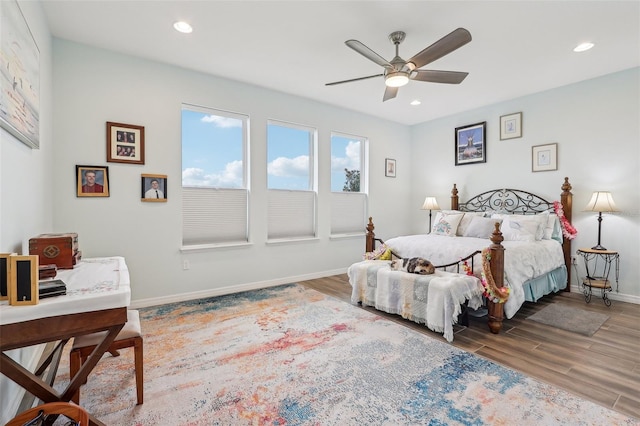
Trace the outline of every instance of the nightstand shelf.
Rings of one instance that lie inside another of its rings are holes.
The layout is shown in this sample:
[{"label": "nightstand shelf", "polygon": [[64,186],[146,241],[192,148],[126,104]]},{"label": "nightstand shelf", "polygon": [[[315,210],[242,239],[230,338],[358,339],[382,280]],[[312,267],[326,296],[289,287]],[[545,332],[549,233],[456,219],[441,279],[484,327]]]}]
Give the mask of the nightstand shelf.
[{"label": "nightstand shelf", "polygon": [[610,306],[611,302],[607,294],[613,290],[609,277],[612,268],[615,268],[616,293],[618,291],[619,265],[619,252],[610,250],[599,250],[587,248],[582,248],[577,250],[577,254],[583,257],[586,274],[586,276],[582,277],[580,283],[582,287],[586,302],[589,303],[591,299],[593,288],[600,289],[602,298],[606,306]]}]

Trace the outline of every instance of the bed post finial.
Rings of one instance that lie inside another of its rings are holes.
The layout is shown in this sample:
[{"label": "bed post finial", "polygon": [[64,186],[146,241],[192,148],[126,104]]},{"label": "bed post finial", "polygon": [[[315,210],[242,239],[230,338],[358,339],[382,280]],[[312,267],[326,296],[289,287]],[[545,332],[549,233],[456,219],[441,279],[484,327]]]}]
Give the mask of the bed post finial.
[{"label": "bed post finial", "polygon": [[367,232],[366,235],[366,252],[372,252],[375,248],[375,233],[373,232],[375,227],[372,221],[372,217],[369,217],[369,219],[368,223],[366,227]]},{"label": "bed post finial", "polygon": [[[489,239],[493,242],[489,248],[491,253],[490,268],[496,287],[501,288],[504,286],[504,248],[501,244],[504,238],[500,230],[500,222],[496,222],[494,231]],[[488,311],[488,327],[493,334],[497,334],[501,331],[504,315],[504,303],[497,303],[487,300]]]},{"label": "bed post finial", "polygon": [[[571,193],[572,186],[569,182],[569,178],[565,176],[564,182],[561,188],[562,189],[561,198],[561,203],[565,217],[570,223],[572,220],[572,191]],[[567,238],[563,238],[563,248],[566,270],[567,268],[567,285],[564,291],[571,291],[571,256],[572,252],[571,245],[571,241]]]},{"label": "bed post finial", "polygon": [[459,203],[458,192],[456,184],[454,182],[451,192],[451,209],[454,210],[458,210]]}]

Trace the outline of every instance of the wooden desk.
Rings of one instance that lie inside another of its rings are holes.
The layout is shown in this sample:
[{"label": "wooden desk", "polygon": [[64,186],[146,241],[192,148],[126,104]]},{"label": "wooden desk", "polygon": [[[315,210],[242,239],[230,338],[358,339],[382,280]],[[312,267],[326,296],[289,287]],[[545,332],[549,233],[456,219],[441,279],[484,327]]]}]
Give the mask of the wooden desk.
[{"label": "wooden desk", "polygon": [[[76,391],[80,387],[127,321],[127,307],[130,302],[130,287],[128,270],[122,257],[85,259],[72,270],[59,271],[57,279],[62,279],[67,285],[67,295],[41,300],[38,305],[26,306],[8,306],[5,301],[0,307],[0,372],[40,399],[44,402],[69,401]],[[73,337],[105,330],[109,331],[63,392],[59,393],[48,384],[8,356],[5,351],[26,347],[42,343],[67,340]],[[104,424],[90,414],[90,423],[94,425]]]}]

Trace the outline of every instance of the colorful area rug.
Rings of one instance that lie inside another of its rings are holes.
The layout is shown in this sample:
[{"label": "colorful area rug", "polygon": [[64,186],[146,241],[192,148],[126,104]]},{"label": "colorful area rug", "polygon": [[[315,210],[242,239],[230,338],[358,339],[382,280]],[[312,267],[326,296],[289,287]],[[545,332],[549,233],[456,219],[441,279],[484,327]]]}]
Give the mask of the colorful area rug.
[{"label": "colorful area rug", "polygon": [[[424,335],[354,306],[297,285],[293,284],[232,295],[142,309],[140,313],[144,335],[145,403],[136,407],[132,351],[126,348],[117,359],[106,354],[82,388],[81,404],[108,425],[474,425],[638,424],[635,420]],[[58,373],[59,388],[68,382],[68,357]]]}]

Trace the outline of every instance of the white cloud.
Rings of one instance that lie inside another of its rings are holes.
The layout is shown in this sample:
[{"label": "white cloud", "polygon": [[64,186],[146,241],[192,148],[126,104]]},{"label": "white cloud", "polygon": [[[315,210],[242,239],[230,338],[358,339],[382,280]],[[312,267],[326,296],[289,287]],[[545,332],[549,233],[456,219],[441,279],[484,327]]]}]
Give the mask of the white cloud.
[{"label": "white cloud", "polygon": [[213,115],[207,115],[202,117],[201,121],[207,123],[213,123],[217,127],[223,128],[242,127],[242,121],[238,119]]},{"label": "white cloud", "polygon": [[345,168],[349,170],[353,170],[355,169],[360,170],[361,166],[361,161],[360,157],[361,153],[360,148],[360,141],[350,141],[345,148],[345,157],[339,157],[333,156],[331,164],[332,164],[332,171],[343,171]]},{"label": "white cloud", "polygon": [[305,177],[309,175],[309,157],[304,155],[293,158],[279,157],[268,164],[268,174],[273,176],[282,177]]},{"label": "white cloud", "polygon": [[234,162],[227,163],[225,169],[219,173],[213,173],[207,174],[203,169],[197,168],[188,168],[182,171],[182,184],[185,186],[198,186],[215,187],[238,188],[242,188],[243,178],[243,172],[242,161],[232,161]]}]

